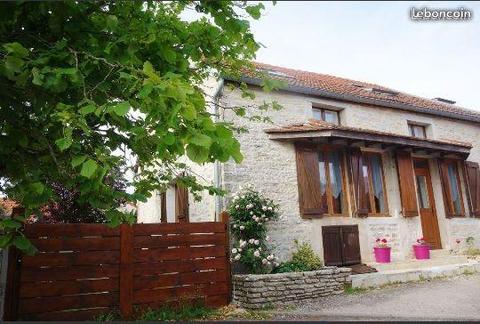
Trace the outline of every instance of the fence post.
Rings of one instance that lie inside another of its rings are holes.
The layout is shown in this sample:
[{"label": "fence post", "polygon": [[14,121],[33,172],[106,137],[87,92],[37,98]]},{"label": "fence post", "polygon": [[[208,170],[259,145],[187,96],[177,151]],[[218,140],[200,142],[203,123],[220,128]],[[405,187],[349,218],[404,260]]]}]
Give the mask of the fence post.
[{"label": "fence post", "polygon": [[120,227],[120,266],[119,285],[120,311],[123,319],[131,319],[133,311],[133,226],[126,224],[122,224]]},{"label": "fence post", "polygon": [[230,250],[229,219],[229,215],[226,211],[222,211],[224,212],[221,212],[220,217],[221,222],[225,224],[226,244],[225,249],[226,247],[226,252],[227,264],[226,269],[227,273],[228,299],[229,304],[232,300],[233,291],[232,290],[232,276],[231,269],[230,254]]},{"label": "fence post", "polygon": [[9,248],[4,250],[4,252],[9,252],[4,254],[3,258],[7,258],[6,281],[5,290],[4,308],[3,321],[13,321],[17,320],[18,306],[18,298],[19,278],[20,268],[18,251],[16,247],[10,246]]}]

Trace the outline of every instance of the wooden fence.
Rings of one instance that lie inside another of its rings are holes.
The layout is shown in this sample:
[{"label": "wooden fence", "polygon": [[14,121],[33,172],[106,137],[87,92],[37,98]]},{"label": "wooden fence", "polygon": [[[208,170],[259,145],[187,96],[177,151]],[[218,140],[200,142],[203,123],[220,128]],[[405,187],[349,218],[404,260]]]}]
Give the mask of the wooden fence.
[{"label": "wooden fence", "polygon": [[223,222],[144,224],[124,225],[113,229],[101,224],[37,224],[25,226],[25,234],[40,251],[35,256],[24,256],[10,253],[7,290],[4,320],[78,320],[91,319],[98,315],[118,308],[125,318],[130,318],[135,308],[156,307],[195,301],[203,303],[207,306],[221,306],[229,303],[231,294],[228,235],[227,224]]}]

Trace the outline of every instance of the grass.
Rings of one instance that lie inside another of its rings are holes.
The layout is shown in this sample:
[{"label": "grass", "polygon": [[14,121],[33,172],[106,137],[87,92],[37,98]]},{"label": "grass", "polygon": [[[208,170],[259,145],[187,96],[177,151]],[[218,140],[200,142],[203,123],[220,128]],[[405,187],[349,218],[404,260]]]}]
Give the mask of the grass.
[{"label": "grass", "polygon": [[194,305],[186,305],[178,309],[174,309],[166,307],[161,308],[157,309],[149,309],[142,313],[136,320],[143,321],[174,321],[197,320],[208,319],[213,316],[217,314],[217,310],[208,308],[202,306]]},{"label": "grass", "polygon": [[369,290],[368,288],[354,287],[349,286],[344,289],[344,292],[348,295],[358,294],[363,293]]}]

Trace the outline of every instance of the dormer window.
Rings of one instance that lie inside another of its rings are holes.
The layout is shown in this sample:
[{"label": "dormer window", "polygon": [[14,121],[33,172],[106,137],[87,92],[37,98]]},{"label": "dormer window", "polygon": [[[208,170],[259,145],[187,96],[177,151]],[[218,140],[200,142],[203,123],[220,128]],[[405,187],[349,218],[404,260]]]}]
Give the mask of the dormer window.
[{"label": "dormer window", "polygon": [[426,126],[424,125],[412,124],[407,125],[409,126],[410,135],[414,137],[426,139],[424,138],[427,138],[426,133]]},{"label": "dormer window", "polygon": [[335,110],[331,110],[322,108],[318,108],[314,107],[312,110],[313,118],[319,120],[320,120],[338,125],[340,124],[339,112]]}]

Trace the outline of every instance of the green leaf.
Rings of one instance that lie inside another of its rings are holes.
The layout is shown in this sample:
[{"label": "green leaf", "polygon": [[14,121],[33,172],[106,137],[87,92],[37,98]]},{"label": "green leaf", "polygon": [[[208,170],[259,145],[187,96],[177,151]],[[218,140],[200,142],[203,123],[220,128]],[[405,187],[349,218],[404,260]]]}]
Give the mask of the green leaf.
[{"label": "green leaf", "polygon": [[34,182],[36,183],[32,183],[31,186],[35,193],[40,195],[41,194],[44,192],[45,188],[45,186],[40,182]]},{"label": "green leaf", "polygon": [[193,144],[189,144],[187,147],[186,151],[187,155],[192,161],[200,164],[205,162],[208,160],[209,154],[209,149],[207,149],[201,146],[198,146]]},{"label": "green leaf", "polygon": [[143,71],[150,79],[156,83],[160,82],[161,80],[161,79],[156,73],[154,69],[152,64],[148,61],[145,61],[143,67]]},{"label": "green leaf", "polygon": [[43,80],[44,78],[43,74],[41,74],[39,69],[35,67],[32,70],[32,77],[33,75],[32,82],[34,84],[40,86],[43,84]]},{"label": "green leaf", "polygon": [[9,245],[12,240],[13,236],[13,233],[7,233],[9,234],[0,235],[0,248],[5,248]]},{"label": "green leaf", "polygon": [[14,56],[23,58],[28,56],[29,55],[29,51],[19,43],[18,42],[15,42],[11,43],[7,43],[2,46],[7,50],[8,55],[9,54],[14,55]]},{"label": "green leaf", "polygon": [[258,19],[261,17],[261,10],[265,8],[263,4],[262,3],[258,3],[260,4],[249,6],[248,5],[245,9],[246,11],[252,18],[257,20]]},{"label": "green leaf", "polygon": [[62,138],[57,140],[56,139],[55,143],[60,150],[63,151],[67,149],[71,146],[73,142],[71,138]]},{"label": "green leaf", "polygon": [[130,108],[130,106],[129,102],[122,102],[117,104],[112,108],[113,112],[119,116],[125,116],[128,112]]},{"label": "green leaf", "polygon": [[88,157],[84,156],[75,156],[74,158],[73,156],[71,163],[72,167],[74,167],[74,168],[78,166],[83,163],[86,159]]},{"label": "green leaf", "polygon": [[147,84],[139,91],[138,96],[138,97],[142,99],[148,97],[150,93],[151,93],[153,89],[153,85],[151,84]]},{"label": "green leaf", "polygon": [[82,168],[80,174],[85,177],[87,178],[91,178],[97,169],[98,168],[98,164],[93,160],[92,159],[88,159],[87,161],[82,164]]},{"label": "green leaf", "polygon": [[115,29],[117,27],[118,23],[118,18],[116,16],[112,15],[108,15],[106,18],[106,23],[108,28],[111,29]]},{"label": "green leaf", "polygon": [[85,116],[86,115],[91,114],[89,113],[94,113],[96,109],[96,106],[92,104],[91,104],[84,106],[79,110],[80,114]]},{"label": "green leaf", "polygon": [[14,245],[25,253],[31,255],[35,253],[36,249],[32,244],[26,237],[22,236],[16,236],[13,241],[13,243]]},{"label": "green leaf", "polygon": [[197,117],[197,113],[196,110],[194,106],[190,104],[184,105],[182,113],[186,120],[193,120]]},{"label": "green leaf", "polygon": [[190,138],[189,142],[198,146],[209,147],[210,147],[212,143],[212,139],[208,136],[203,134],[197,134]]},{"label": "green leaf", "polygon": [[173,145],[175,142],[175,136],[173,134],[169,133],[163,138],[164,143],[167,145]]},{"label": "green leaf", "polygon": [[24,61],[22,59],[12,56],[7,56],[5,60],[5,67],[7,71],[13,73],[20,72],[23,65],[24,65]]},{"label": "green leaf", "polygon": [[13,229],[17,229],[21,228],[22,224],[12,219],[5,219],[0,222],[2,228]]}]

